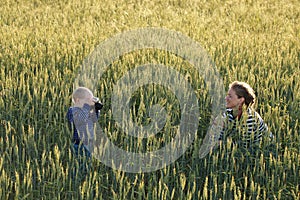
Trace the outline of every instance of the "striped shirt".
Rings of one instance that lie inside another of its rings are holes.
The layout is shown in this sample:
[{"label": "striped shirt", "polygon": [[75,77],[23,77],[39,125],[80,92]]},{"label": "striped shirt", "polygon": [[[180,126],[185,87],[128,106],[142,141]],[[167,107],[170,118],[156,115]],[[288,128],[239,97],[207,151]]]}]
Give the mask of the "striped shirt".
[{"label": "striped shirt", "polygon": [[252,109],[248,108],[247,112],[243,113],[242,117],[239,120],[238,118],[233,116],[233,110],[231,109],[226,109],[226,113],[224,113],[224,117],[226,117],[226,121],[223,129],[221,132],[219,140],[225,140],[227,136],[228,137],[231,137],[234,143],[240,144],[246,148],[253,147],[251,146],[256,145],[260,143],[265,135],[264,135],[268,130],[268,128],[261,117],[257,112]]},{"label": "striped shirt", "polygon": [[89,104],[84,104],[83,108],[77,107],[70,107],[68,110],[67,114],[67,118],[69,125],[69,126],[73,132],[73,142],[78,145],[80,141],[82,141],[84,145],[88,145],[89,141],[89,139],[93,139],[94,137],[94,133],[95,123],[97,122],[99,115],[99,111],[95,111],[93,106],[87,105]]}]

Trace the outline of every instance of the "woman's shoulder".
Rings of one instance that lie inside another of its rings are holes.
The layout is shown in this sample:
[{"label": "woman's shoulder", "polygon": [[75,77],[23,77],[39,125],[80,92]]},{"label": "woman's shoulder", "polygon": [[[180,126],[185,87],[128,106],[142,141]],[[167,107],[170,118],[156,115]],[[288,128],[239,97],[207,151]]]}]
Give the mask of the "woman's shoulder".
[{"label": "woman's shoulder", "polygon": [[248,108],[247,110],[248,120],[255,119],[259,119],[259,121],[263,121],[262,117],[261,116],[257,111],[252,108]]}]

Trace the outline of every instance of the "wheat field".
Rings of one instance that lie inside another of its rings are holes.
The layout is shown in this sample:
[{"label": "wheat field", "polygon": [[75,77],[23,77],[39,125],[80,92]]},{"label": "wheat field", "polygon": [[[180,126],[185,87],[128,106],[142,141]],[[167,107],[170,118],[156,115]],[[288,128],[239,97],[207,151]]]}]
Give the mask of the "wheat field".
[{"label": "wheat field", "polygon": [[[300,2],[296,0],[241,0],[212,0],[208,1],[192,0],[183,1],[177,0],[114,1],[78,0],[71,1],[61,0],[31,0],[11,1],[7,0],[0,5],[0,151],[0,199],[213,199],[300,199],[300,138],[299,134],[300,70]],[[127,71],[139,65],[147,63],[158,63],[173,66],[184,75],[189,75],[200,105],[200,122],[195,140],[185,153],[177,160],[162,169],[145,173],[128,173],[108,167],[96,159],[92,159],[92,168],[84,179],[72,178],[72,171],[77,165],[76,160],[70,150],[72,134],[67,127],[65,115],[71,103],[71,96],[79,67],[87,56],[103,41],[119,33],[145,27],[159,27],[179,32],[198,42],[207,51],[220,73],[226,89],[231,81],[238,80],[248,82],[258,94],[257,110],[262,116],[275,136],[276,141],[272,148],[266,148],[256,156],[248,156],[238,149],[224,147],[199,160],[199,148],[208,128],[210,117],[209,94],[203,83],[202,79],[193,73],[192,66],[183,59],[167,52],[146,49],[124,55],[99,79],[98,88],[95,92],[104,103],[99,122],[114,143],[129,151],[151,151],[170,141],[174,135],[180,114],[179,103],[171,92],[159,86],[140,87],[132,96],[132,118],[139,124],[148,124],[147,108],[159,102],[169,114],[165,127],[156,137],[145,142],[128,136],[118,129],[111,111],[111,95],[112,85]]]}]

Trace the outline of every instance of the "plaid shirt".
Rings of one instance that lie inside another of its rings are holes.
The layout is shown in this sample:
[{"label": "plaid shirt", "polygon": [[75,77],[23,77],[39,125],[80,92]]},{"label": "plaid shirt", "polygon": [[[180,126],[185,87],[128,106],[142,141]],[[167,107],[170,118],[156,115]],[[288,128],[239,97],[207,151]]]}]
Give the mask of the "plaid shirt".
[{"label": "plaid shirt", "polygon": [[97,121],[99,117],[99,111],[93,110],[95,106],[91,106],[87,104],[83,104],[85,105],[82,108],[78,107],[71,107],[69,108],[66,116],[68,121],[69,127],[73,132],[73,137],[72,141],[76,144],[79,144],[81,140],[86,146],[88,144],[88,140],[94,138],[94,132],[95,124]]}]

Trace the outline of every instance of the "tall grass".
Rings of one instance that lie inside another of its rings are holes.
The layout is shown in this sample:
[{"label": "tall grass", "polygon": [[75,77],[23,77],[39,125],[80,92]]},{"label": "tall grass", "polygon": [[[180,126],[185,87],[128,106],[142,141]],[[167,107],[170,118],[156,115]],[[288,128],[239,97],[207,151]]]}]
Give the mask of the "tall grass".
[{"label": "tall grass", "polygon": [[[100,1],[85,0],[81,1],[5,1],[0,6],[0,137],[0,199],[166,199],[300,199],[299,176],[300,155],[299,116],[300,85],[298,80],[300,73],[300,3],[296,1],[196,1]],[[265,149],[255,157],[247,155],[239,149],[224,146],[202,160],[198,159],[198,150],[207,128],[210,117],[209,96],[202,79],[194,74],[192,66],[174,55],[162,51],[148,50],[134,52],[124,56],[114,63],[99,82],[97,93],[106,104],[99,121],[111,140],[121,147],[133,151],[148,151],[159,148],[173,136],[177,127],[180,114],[175,96],[170,91],[158,86],[143,87],[134,93],[131,101],[132,117],[137,123],[148,124],[147,109],[152,105],[158,103],[165,107],[170,116],[163,130],[152,140],[140,141],[127,135],[118,129],[111,114],[110,101],[112,84],[127,70],[145,63],[159,63],[171,66],[190,79],[198,98],[201,116],[196,139],[185,154],[169,166],[151,173],[140,173],[136,174],[113,170],[97,160],[93,160],[92,169],[83,181],[72,179],[72,169],[78,165],[70,150],[72,133],[67,129],[65,117],[67,109],[71,104],[70,96],[78,69],[83,60],[101,41],[125,30],[148,26],[162,27],[178,31],[190,37],[201,44],[210,55],[219,70],[226,85],[236,79],[250,83],[257,92],[258,100],[257,109],[271,129],[276,138],[276,144],[271,150]]]}]

